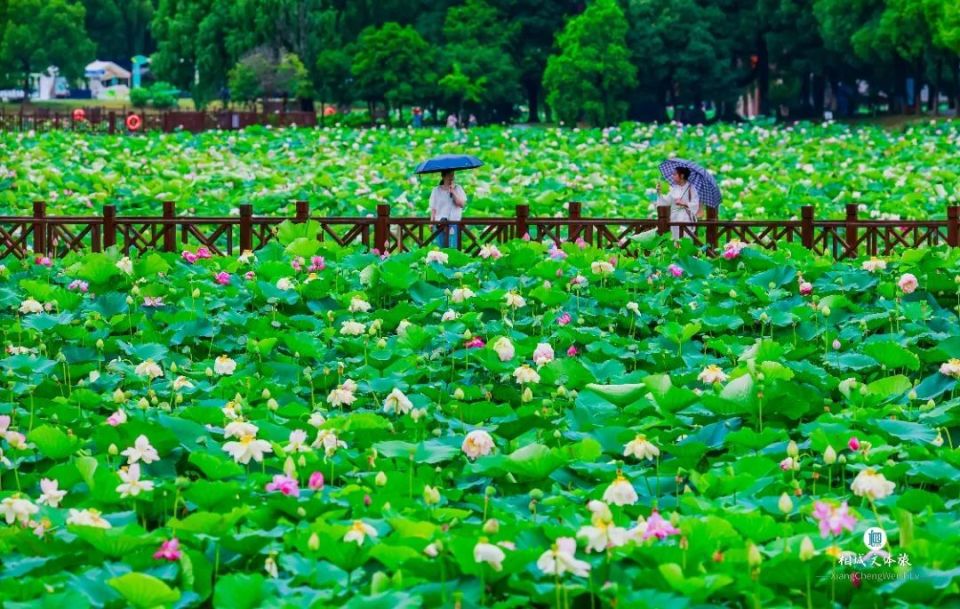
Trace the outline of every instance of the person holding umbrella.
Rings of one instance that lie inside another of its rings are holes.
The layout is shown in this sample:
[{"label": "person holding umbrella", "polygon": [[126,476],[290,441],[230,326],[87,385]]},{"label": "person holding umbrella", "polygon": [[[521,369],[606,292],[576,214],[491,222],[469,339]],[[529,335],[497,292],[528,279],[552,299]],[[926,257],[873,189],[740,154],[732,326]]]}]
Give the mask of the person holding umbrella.
[{"label": "person holding umbrella", "polygon": [[429,159],[417,166],[415,174],[441,173],[440,183],[431,193],[429,205],[430,221],[436,224],[438,229],[437,242],[441,247],[450,247],[459,248],[460,242],[459,223],[462,219],[467,197],[462,187],[455,182],[455,171],[473,169],[484,165],[477,157],[466,155],[443,155]]},{"label": "person holding umbrella", "polygon": [[[709,172],[694,163],[680,159],[670,159],[660,164],[659,168],[662,176],[671,183],[669,191],[664,195],[659,180],[657,184],[658,206],[670,206],[670,222],[684,222],[695,223],[701,208],[701,201],[712,207],[719,207],[721,200],[721,194],[714,178]],[[682,228],[685,235],[693,236],[694,227],[673,226],[670,230],[675,241],[679,240]]]},{"label": "person holding umbrella", "polygon": [[[467,201],[466,195],[462,187],[455,183],[455,173],[452,169],[441,173],[440,183],[431,193],[429,206],[431,222],[458,222],[462,219],[463,211]],[[441,247],[459,247],[459,224],[451,224],[444,226],[439,226],[438,243]]]}]

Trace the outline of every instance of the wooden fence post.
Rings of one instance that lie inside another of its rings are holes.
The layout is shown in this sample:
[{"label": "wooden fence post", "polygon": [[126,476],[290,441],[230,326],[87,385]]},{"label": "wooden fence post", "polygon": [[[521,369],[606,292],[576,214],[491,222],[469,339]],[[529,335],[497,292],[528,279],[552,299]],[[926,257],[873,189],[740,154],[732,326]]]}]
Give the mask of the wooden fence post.
[{"label": "wooden fence post", "polygon": [[114,205],[109,204],[103,206],[103,240],[104,248],[108,248],[116,245],[116,209]]},{"label": "wooden fence post", "polygon": [[240,246],[241,254],[245,252],[253,250],[253,244],[252,215],[253,213],[251,204],[241,204],[239,207],[240,221]]},{"label": "wooden fence post", "polygon": [[175,209],[175,205],[173,201],[163,201],[163,217],[165,221],[162,226],[163,238],[163,252],[176,252],[176,224],[174,223],[176,215]]},{"label": "wooden fence post", "polygon": [[116,130],[116,115],[115,111],[110,111],[108,114],[108,135],[114,135]]},{"label": "wooden fence post", "polygon": [[711,252],[716,252],[718,248],[718,228],[715,223],[718,219],[718,209],[715,207],[707,206],[706,211],[706,219],[708,222],[706,229],[706,235],[708,247]]},{"label": "wooden fence post", "polygon": [[803,246],[807,249],[813,249],[814,245],[814,207],[810,205],[801,206],[801,241]]},{"label": "wooden fence post", "polygon": [[382,255],[387,252],[387,244],[389,233],[390,205],[385,204],[378,204],[374,232],[374,248]]},{"label": "wooden fence post", "polygon": [[309,204],[307,201],[296,201],[296,209],[294,223],[304,223],[308,221],[310,213]]},{"label": "wooden fence post", "polygon": [[947,243],[952,247],[956,247],[960,246],[960,206],[948,206],[947,211]]},{"label": "wooden fence post", "polygon": [[529,205],[516,205],[516,222],[517,238],[524,238],[525,235],[529,236],[528,231]]},{"label": "wooden fence post", "polygon": [[845,231],[846,251],[847,256],[852,257],[856,257],[858,247],[857,243],[858,239],[858,230],[857,225],[858,205],[854,203],[848,203],[846,206]]},{"label": "wooden fence post", "polygon": [[47,253],[47,225],[45,221],[46,215],[46,204],[42,201],[34,201],[33,206],[33,215],[34,253],[38,256],[45,256]]},{"label": "wooden fence post", "polygon": [[670,207],[665,205],[661,206],[657,206],[657,235],[664,235],[670,233]]},{"label": "wooden fence post", "polygon": [[582,207],[580,202],[568,202],[568,214],[570,221],[568,228],[568,240],[572,242],[576,240],[580,235],[582,229],[580,224],[575,221],[581,219],[581,211]]}]

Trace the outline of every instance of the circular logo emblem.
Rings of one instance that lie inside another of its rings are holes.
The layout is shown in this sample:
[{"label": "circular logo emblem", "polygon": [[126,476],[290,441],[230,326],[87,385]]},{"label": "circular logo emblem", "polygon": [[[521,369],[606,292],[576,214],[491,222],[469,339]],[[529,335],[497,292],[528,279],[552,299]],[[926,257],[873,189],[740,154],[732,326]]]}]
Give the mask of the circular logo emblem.
[{"label": "circular logo emblem", "polygon": [[863,540],[866,546],[870,549],[876,551],[886,546],[887,536],[884,530],[878,527],[870,527],[864,532]]}]

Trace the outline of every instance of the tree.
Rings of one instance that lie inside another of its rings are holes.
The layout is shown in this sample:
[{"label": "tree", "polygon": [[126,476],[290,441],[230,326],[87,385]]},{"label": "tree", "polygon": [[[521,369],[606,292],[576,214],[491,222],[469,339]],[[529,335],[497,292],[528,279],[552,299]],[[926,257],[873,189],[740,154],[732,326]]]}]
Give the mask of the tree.
[{"label": "tree", "polygon": [[68,0],[7,0],[7,18],[0,46],[0,64],[5,65],[6,71],[22,75],[23,89],[29,99],[30,74],[53,65],[57,67],[61,76],[68,78],[79,78],[93,50],[93,45],[83,28],[85,10],[82,4]]},{"label": "tree", "polygon": [[251,102],[261,95],[265,98],[281,97],[285,100],[290,97],[300,98],[312,96],[312,85],[304,65],[296,55],[285,51],[276,52],[265,46],[256,49],[245,55],[229,73],[230,83],[233,98],[239,101]]},{"label": "tree", "polygon": [[573,123],[582,117],[593,124],[610,125],[625,118],[627,107],[626,96],[636,81],[636,68],[629,60],[629,52],[626,45],[627,22],[623,12],[614,0],[594,0],[582,14],[570,20],[558,37],[559,53],[549,58],[544,76],[544,87],[548,92],[547,101],[563,121]]},{"label": "tree", "polygon": [[332,48],[321,51],[317,59],[314,75],[315,90],[321,103],[321,114],[327,102],[340,106],[348,104],[352,98],[352,76],[351,69],[352,57],[344,50],[340,48]]},{"label": "tree", "polygon": [[81,0],[86,9],[86,29],[96,46],[96,56],[100,59],[107,59],[124,63],[135,55],[152,53],[153,49],[153,40],[150,34],[150,24],[154,10],[154,0]]},{"label": "tree", "polygon": [[244,104],[251,105],[263,95],[259,80],[257,74],[252,67],[242,62],[240,62],[232,68],[229,74],[229,85],[231,97],[233,100]]},{"label": "tree", "polygon": [[447,43],[441,55],[444,65],[440,66],[440,73],[446,75],[440,80],[441,89],[447,93],[447,100],[461,110],[464,102],[484,120],[507,120],[512,117],[515,105],[521,100],[520,73],[510,50],[519,32],[519,25],[510,21],[494,7],[484,0],[468,0],[464,5],[448,9],[444,27],[444,37]]},{"label": "tree", "polygon": [[396,108],[402,121],[402,105],[413,102],[426,88],[426,83],[431,81],[431,48],[414,28],[393,23],[388,23],[380,28],[369,27],[362,32],[358,40],[351,70],[361,95],[370,102],[383,101],[390,107]]}]

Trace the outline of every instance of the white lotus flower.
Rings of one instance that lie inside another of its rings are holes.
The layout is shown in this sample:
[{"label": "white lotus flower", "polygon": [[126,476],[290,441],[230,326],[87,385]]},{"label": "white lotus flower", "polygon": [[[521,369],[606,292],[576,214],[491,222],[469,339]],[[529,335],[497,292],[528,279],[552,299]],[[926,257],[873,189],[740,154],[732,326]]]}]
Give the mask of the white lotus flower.
[{"label": "white lotus flower", "polygon": [[408,320],[404,319],[399,322],[396,332],[398,337],[405,338],[407,329],[412,325]]},{"label": "white lotus flower", "polygon": [[361,312],[366,312],[370,311],[371,307],[370,303],[358,297],[352,297],[348,310],[352,313]]},{"label": "white lotus flower", "polygon": [[32,314],[44,312],[43,304],[32,298],[28,298],[21,302],[19,309],[20,313],[25,314]]},{"label": "white lotus flower", "polygon": [[887,265],[885,261],[874,257],[871,257],[870,259],[863,262],[862,265],[862,269],[872,273],[881,270],[885,270]]},{"label": "white lotus flower", "polygon": [[554,360],[555,354],[553,348],[549,343],[539,343],[536,348],[533,354],[533,360],[539,367]]},{"label": "white lotus flower", "polygon": [[478,429],[468,433],[461,447],[463,452],[471,459],[475,459],[481,456],[489,455],[496,446],[491,435],[486,430]]},{"label": "white lotus flower", "polygon": [[284,277],[279,279],[276,283],[276,288],[282,291],[288,291],[294,288],[293,282],[287,277]]},{"label": "white lotus flower", "polygon": [[128,257],[123,257],[115,264],[116,268],[117,268],[127,275],[133,275],[133,267],[132,260]]},{"label": "white lotus flower", "polygon": [[609,503],[619,506],[636,504],[638,496],[633,486],[621,473],[617,477],[605,491],[603,496],[603,500]]},{"label": "white lotus flower", "polygon": [[127,461],[128,465],[132,465],[138,462],[142,462],[148,464],[159,460],[159,456],[157,451],[151,444],[147,436],[142,434],[137,437],[133,446],[128,448],[121,452],[121,455],[127,457]]},{"label": "white lotus flower", "polygon": [[491,258],[495,259],[499,259],[502,255],[498,248],[494,245],[490,244],[485,244],[480,248],[479,256],[484,259]]},{"label": "white lotus flower", "polygon": [[70,509],[66,523],[70,525],[95,527],[96,528],[109,529],[113,526],[107,521],[101,517],[101,513],[97,510],[92,508],[82,510]]},{"label": "white lotus flower", "polygon": [[726,381],[728,377],[719,366],[712,364],[704,368],[698,376],[698,380],[706,384],[722,383]]},{"label": "white lotus flower", "polygon": [[172,386],[175,391],[180,391],[183,389],[189,389],[194,387],[193,383],[188,379],[184,376],[179,376],[173,381]]},{"label": "white lotus flower", "polygon": [[475,297],[475,294],[470,288],[466,287],[464,288],[458,288],[453,290],[451,294],[450,300],[454,303],[461,303],[471,298]]},{"label": "white lotus flower", "polygon": [[635,438],[626,444],[623,454],[625,456],[634,456],[639,459],[653,460],[660,455],[660,451],[658,447],[648,441],[644,434],[637,434]]},{"label": "white lotus flower", "polygon": [[954,378],[960,378],[960,359],[953,358],[946,362],[940,365],[939,372],[942,374]]},{"label": "white lotus flower", "polygon": [[231,455],[237,463],[244,464],[248,464],[251,459],[261,462],[265,453],[269,453],[273,452],[270,443],[264,440],[257,439],[252,435],[245,435],[238,441],[232,441],[224,443],[222,447],[224,451]]},{"label": "white lotus flower", "polygon": [[626,306],[626,309],[631,312],[639,316],[640,312],[638,303],[634,302],[628,302]]},{"label": "white lotus flower", "polygon": [[525,364],[518,367],[513,374],[518,384],[535,383],[539,383],[540,377],[536,370]]},{"label": "white lotus flower", "polygon": [[568,572],[580,577],[589,577],[590,564],[575,558],[576,548],[576,540],[572,538],[558,538],[552,548],[544,552],[537,561],[537,566],[545,575],[562,575]]},{"label": "white lotus flower", "polygon": [[248,422],[240,420],[233,420],[224,427],[224,439],[235,438],[241,438],[246,435],[251,435],[256,436],[259,430],[257,426]]},{"label": "white lotus flower", "polygon": [[414,406],[404,393],[395,387],[391,392],[384,400],[384,411],[389,412],[395,412],[401,415],[409,413]]},{"label": "white lotus flower", "polygon": [[608,275],[614,272],[615,268],[610,262],[606,261],[594,261],[591,265],[591,270],[594,274],[601,275]]},{"label": "white lotus flower", "polygon": [[332,457],[339,448],[346,448],[347,444],[339,439],[334,431],[327,429],[321,429],[311,446],[315,448],[323,448],[327,457]]},{"label": "white lotus flower", "polygon": [[120,494],[121,498],[125,498],[129,496],[136,496],[143,492],[151,491],[154,487],[154,483],[150,481],[140,480],[141,473],[139,464],[134,464],[126,468],[122,468],[118,473],[122,483],[116,487],[116,491]]},{"label": "white lotus flower", "polygon": [[458,312],[451,310],[449,310],[442,314],[441,322],[445,322],[452,321],[456,320],[459,316]]},{"label": "white lotus flower", "polygon": [[358,336],[364,334],[366,330],[365,326],[362,323],[350,320],[342,323],[340,330],[340,335],[351,336]]},{"label": "white lotus flower", "polygon": [[300,429],[296,429],[290,432],[288,440],[288,444],[284,447],[284,451],[288,453],[297,453],[310,452],[311,450],[310,446],[305,443],[307,439],[307,435],[306,431]]},{"label": "white lotus flower", "polygon": [[355,520],[345,535],[343,541],[348,543],[355,542],[358,546],[362,546],[367,537],[376,538],[378,535],[376,529],[360,520]]},{"label": "white lotus flower", "polygon": [[505,558],[505,553],[497,546],[484,541],[480,541],[475,545],[473,553],[474,559],[477,564],[486,563],[490,565],[494,570],[498,572],[502,570],[502,563]]},{"label": "white lotus flower", "polygon": [[32,515],[38,512],[39,508],[31,502],[28,498],[22,497],[18,494],[4,498],[0,503],[0,514],[5,520],[8,525],[17,522],[25,526],[30,522]]},{"label": "white lotus flower", "polygon": [[521,308],[525,306],[526,302],[524,298],[514,292],[508,292],[505,296],[506,305],[515,309]]},{"label": "white lotus flower", "polygon": [[448,254],[437,250],[429,252],[426,257],[425,262],[428,263],[447,264],[448,260]]},{"label": "white lotus flower", "polygon": [[151,380],[164,375],[162,368],[151,359],[148,359],[135,367],[135,372],[138,376],[147,378]]},{"label": "white lotus flower", "polygon": [[592,526],[584,526],[580,528],[576,535],[578,539],[584,539],[586,542],[585,552],[602,552],[609,548],[613,548],[625,545],[630,539],[629,533],[626,529],[602,521],[594,523]]},{"label": "white lotus flower", "polygon": [[893,493],[895,487],[895,483],[888,481],[882,473],[877,473],[873,468],[867,468],[860,471],[851,484],[851,489],[855,495],[862,497],[866,496],[870,499],[875,500],[882,499]]},{"label": "white lotus flower", "polygon": [[497,354],[501,362],[505,362],[511,360],[515,355],[515,348],[509,339],[505,337],[500,337],[493,345],[493,349]]},{"label": "white lotus flower", "polygon": [[344,387],[344,385],[340,385],[329,393],[326,400],[333,406],[338,407],[344,405],[350,406],[356,399],[356,397],[353,392]]},{"label": "white lotus flower", "polygon": [[59,481],[43,478],[40,482],[42,495],[38,498],[37,503],[55,508],[59,506],[59,504],[66,495],[67,491],[58,489]]},{"label": "white lotus flower", "polygon": [[225,354],[220,356],[215,360],[214,367],[214,373],[221,375],[232,375],[237,367],[237,363]]}]

